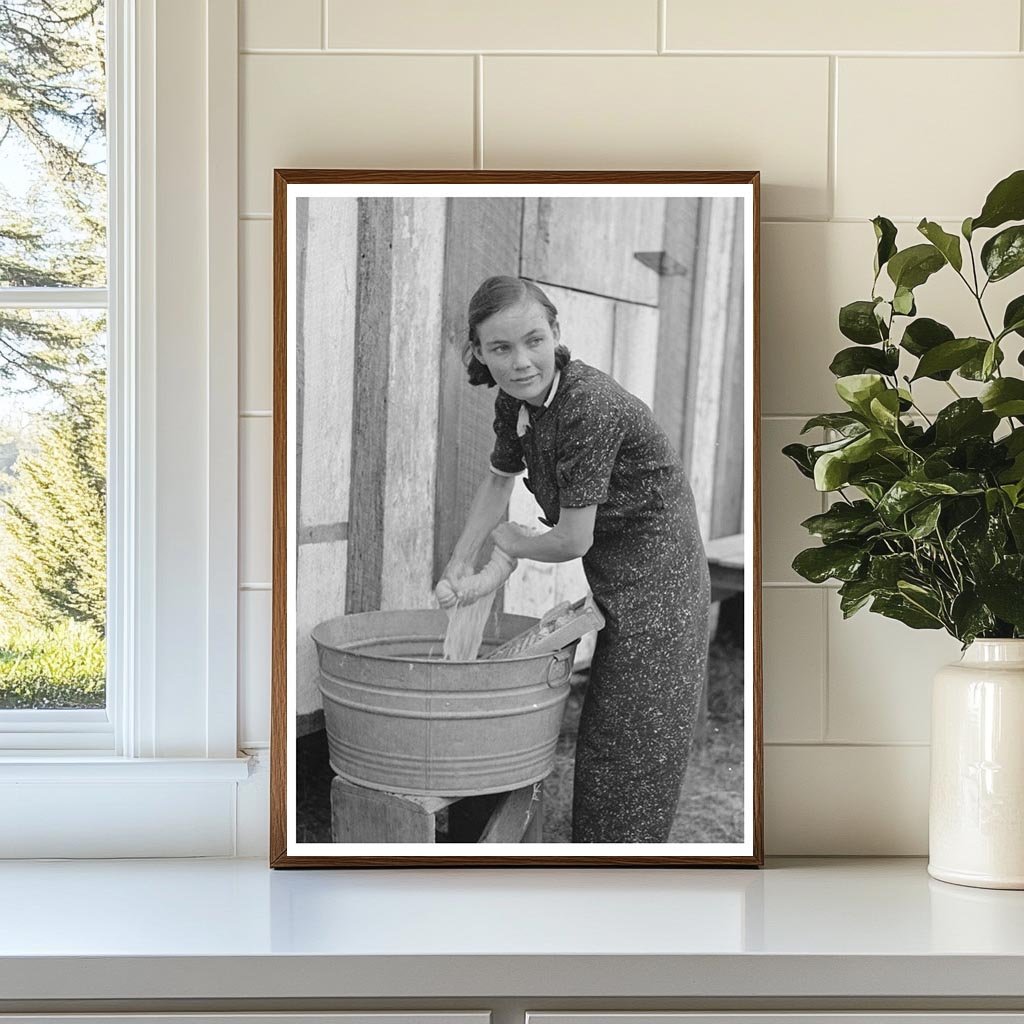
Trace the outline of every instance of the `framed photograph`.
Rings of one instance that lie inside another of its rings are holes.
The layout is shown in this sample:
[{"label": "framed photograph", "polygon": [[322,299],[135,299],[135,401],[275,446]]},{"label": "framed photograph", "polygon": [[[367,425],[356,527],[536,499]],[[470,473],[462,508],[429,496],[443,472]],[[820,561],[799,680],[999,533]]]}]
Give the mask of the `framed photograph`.
[{"label": "framed photograph", "polygon": [[758,172],[613,172],[276,170],[274,209],[274,403],[271,865],[275,867],[761,865],[762,859],[758,345],[759,181]]}]

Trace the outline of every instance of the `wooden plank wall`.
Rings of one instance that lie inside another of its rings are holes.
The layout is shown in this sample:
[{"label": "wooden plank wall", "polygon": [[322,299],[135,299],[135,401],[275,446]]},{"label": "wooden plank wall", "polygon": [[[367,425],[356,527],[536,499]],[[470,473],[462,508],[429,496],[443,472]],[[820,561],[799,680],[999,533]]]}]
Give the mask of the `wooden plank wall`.
[{"label": "wooden plank wall", "polygon": [[729,321],[727,331],[727,349],[723,367],[724,375],[714,476],[715,484],[709,534],[711,538],[732,535],[743,531],[744,515],[744,454],[746,447],[744,427],[747,406],[744,373],[744,287],[745,229],[741,204],[737,201],[737,212],[731,257],[729,299]]},{"label": "wooden plank wall", "polygon": [[319,198],[299,200],[296,220],[297,268],[297,407],[295,411],[297,439],[297,569],[296,628],[297,711],[301,717],[321,706],[316,680],[318,671],[315,648],[308,634],[317,623],[344,613],[348,548],[349,491],[351,468],[353,392],[353,338],[356,316],[357,203],[355,199]]},{"label": "wooden plank wall", "polygon": [[350,508],[347,612],[429,607],[432,597],[431,559],[436,476],[434,459],[438,419],[438,383],[446,209],[444,199],[360,199],[357,321],[355,335],[355,390],[352,444],[353,462]]},{"label": "wooden plank wall", "polygon": [[734,240],[736,230],[742,223],[742,207],[739,199],[717,198],[702,201],[709,213],[702,221],[708,228],[701,231],[703,242],[701,257],[703,272],[697,283],[700,301],[694,305],[697,317],[692,335],[696,343],[695,355],[697,385],[692,406],[688,413],[687,446],[690,481],[694,492],[702,533],[705,538],[711,537],[711,518],[716,485],[717,448],[719,444],[727,352],[736,339],[731,333],[730,320],[735,327],[735,318],[730,315],[737,299],[732,295]]},{"label": "wooden plank wall", "polygon": [[700,199],[672,197],[667,200],[663,239],[660,247],[674,272],[660,275],[659,282],[658,303],[660,314],[657,345],[657,362],[653,408],[656,419],[675,444],[688,470],[688,453],[684,445],[684,432],[696,385],[696,375],[691,373],[693,310],[699,248],[701,203]]},{"label": "wooden plank wall", "polygon": [[496,391],[492,388],[469,386],[461,356],[462,347],[467,335],[467,313],[469,300],[481,282],[492,275],[517,275],[519,266],[523,199],[480,199],[460,198],[448,200],[448,210],[442,292],[440,364],[438,385],[439,405],[433,570],[435,580],[440,577],[464,525],[473,496],[488,467],[493,441],[493,408]]},{"label": "wooden plank wall", "polygon": [[381,609],[426,608],[433,606],[433,563],[436,477],[436,443],[439,419],[439,376],[442,346],[442,305],[447,201],[441,197],[395,200],[393,217],[391,317],[389,371],[387,390],[386,481],[384,512]]}]

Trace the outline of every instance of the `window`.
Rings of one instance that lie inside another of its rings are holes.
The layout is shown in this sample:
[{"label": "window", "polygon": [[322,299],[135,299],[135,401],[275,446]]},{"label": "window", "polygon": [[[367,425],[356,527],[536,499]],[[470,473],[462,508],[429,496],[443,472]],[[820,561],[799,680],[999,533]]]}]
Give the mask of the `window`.
[{"label": "window", "polygon": [[0,494],[0,715],[5,729],[20,734],[22,744],[32,745],[44,733],[58,732],[62,745],[112,747],[106,689],[107,503],[107,50],[104,0],[2,0],[0,8],[0,168]]},{"label": "window", "polygon": [[[0,857],[59,857],[231,855],[238,835],[265,834],[265,800],[237,794],[249,771],[236,746],[238,405],[237,400],[237,4],[232,0],[186,4],[171,0],[104,0],[106,96],[104,117],[108,201],[105,273],[41,282],[42,294],[19,280],[0,280],[0,312],[30,320],[58,320],[90,350],[79,371],[106,361],[106,706],[7,709],[0,716]],[[98,0],[0,0],[0,34],[19,10],[58,19],[90,9],[99,17]],[[62,260],[80,240],[70,217],[55,218],[55,243]],[[77,141],[75,154],[101,165],[98,134]],[[0,41],[0,99],[6,95],[6,41]],[[1,201],[0,220],[22,210],[17,204]],[[80,537],[74,554],[100,547]],[[54,95],[53,83],[36,85]],[[1,183],[10,188],[6,164]]]}]

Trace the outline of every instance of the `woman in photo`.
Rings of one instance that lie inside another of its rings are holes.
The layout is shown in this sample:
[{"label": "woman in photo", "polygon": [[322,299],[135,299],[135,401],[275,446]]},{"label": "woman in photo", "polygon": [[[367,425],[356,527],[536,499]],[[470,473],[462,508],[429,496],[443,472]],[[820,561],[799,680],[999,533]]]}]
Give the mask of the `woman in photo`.
[{"label": "woman in photo", "polygon": [[[578,360],[561,344],[557,310],[541,289],[525,279],[493,276],[480,285],[470,302],[464,359],[471,385],[497,387],[491,468],[478,488],[465,525],[443,576],[458,598],[459,581],[473,574],[480,549],[489,537],[511,557],[561,563],[581,556],[586,577],[607,625],[599,632],[580,720],[575,759],[572,826],[573,843],[651,843],[667,841],[685,769],[706,671],[709,576],[692,494],[678,457],[647,406],[606,374]],[[525,483],[544,512],[546,532],[534,535],[503,521],[516,476],[526,471]]]}]

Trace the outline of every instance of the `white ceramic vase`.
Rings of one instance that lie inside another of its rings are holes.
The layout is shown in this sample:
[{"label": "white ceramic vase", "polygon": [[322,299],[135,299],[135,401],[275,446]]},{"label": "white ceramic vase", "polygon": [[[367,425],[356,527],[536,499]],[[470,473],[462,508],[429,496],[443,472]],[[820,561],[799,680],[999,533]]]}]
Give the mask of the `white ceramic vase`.
[{"label": "white ceramic vase", "polygon": [[1024,640],[974,640],[957,663],[939,670],[933,683],[929,836],[929,874],[946,882],[989,888],[1024,889]]}]

